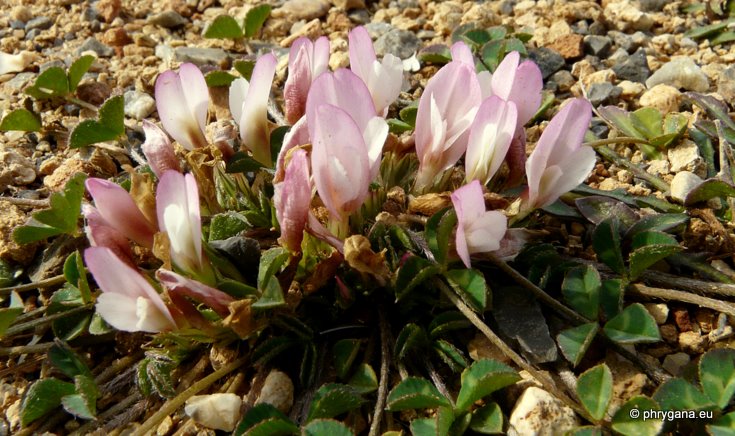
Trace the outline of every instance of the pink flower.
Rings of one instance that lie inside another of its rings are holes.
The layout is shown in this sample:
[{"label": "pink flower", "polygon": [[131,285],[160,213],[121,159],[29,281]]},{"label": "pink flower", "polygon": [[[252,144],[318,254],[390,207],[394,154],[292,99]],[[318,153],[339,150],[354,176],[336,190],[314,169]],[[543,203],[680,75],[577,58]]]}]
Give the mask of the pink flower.
[{"label": "pink flower", "polygon": [[533,61],[527,60],[519,64],[520,56],[518,52],[514,51],[507,54],[494,73],[491,80],[492,94],[497,96],[506,101],[512,102],[516,105],[518,112],[518,124],[519,128],[526,124],[533,116],[540,106],[542,98],[543,79],[540,69]]},{"label": "pink flower", "polygon": [[274,185],[274,195],[273,200],[281,232],[280,243],[292,252],[297,253],[301,251],[301,244],[309,213],[312,193],[309,170],[309,163],[306,153],[303,149],[295,149],[291,155],[290,161],[286,167],[284,181]]},{"label": "pink flower", "polygon": [[180,275],[174,272],[163,269],[159,269],[156,273],[156,277],[163,286],[168,290],[173,299],[174,295],[179,296],[188,297],[211,308],[223,318],[229,314],[228,305],[235,299],[228,294],[199,282]]},{"label": "pink flower", "polygon": [[466,182],[476,179],[484,185],[490,180],[500,167],[508,151],[516,129],[517,113],[515,105],[511,102],[506,102],[495,96],[491,96],[482,103],[471,126],[465,161]]},{"label": "pink flower", "polygon": [[[452,60],[455,61],[466,64],[474,70],[475,68],[475,61],[472,52],[464,42],[458,41],[452,45],[451,50]],[[492,84],[491,86],[492,74],[488,71],[484,70],[477,73],[477,77],[480,87],[482,96],[482,100],[484,100],[492,94]]]},{"label": "pink flower", "polygon": [[581,145],[591,118],[591,106],[588,101],[581,99],[573,99],[567,103],[549,123],[542,134],[534,150],[526,162],[526,170],[528,181],[528,192],[523,207],[527,210],[544,207],[554,202],[563,194],[574,188],[584,181],[594,166],[595,162],[595,151],[590,147]]},{"label": "pink flower", "polygon": [[153,237],[156,232],[155,225],[147,220],[128,192],[113,182],[97,178],[90,178],[85,181],[85,186],[95,202],[96,209],[105,222],[124,235],[141,245],[150,248],[153,244]]},{"label": "pink flower", "polygon": [[96,310],[105,321],[119,330],[131,332],[143,331],[148,332],[156,332],[175,329],[176,325],[173,316],[159,295],[148,281],[137,271],[118,258],[110,249],[103,247],[91,247],[85,250],[84,256],[86,264],[103,293],[97,298]]},{"label": "pink flower", "polygon": [[158,112],[165,130],[187,150],[207,146],[207,141],[204,133],[206,125],[209,97],[208,88],[201,72],[194,64],[185,63],[180,66],[179,73],[169,70],[158,76],[155,85],[155,98]]},{"label": "pink flower", "polygon": [[109,224],[102,216],[97,209],[85,203],[82,207],[82,213],[86,220],[85,232],[91,245],[109,248],[119,258],[133,266],[133,256],[128,238]]},{"label": "pink flower", "polygon": [[299,120],[304,114],[308,92],[312,82],[322,73],[328,69],[330,46],[327,37],[320,37],[313,44],[307,37],[300,37],[293,42],[289,53],[288,76],[284,88],[285,113],[287,121],[292,124]]},{"label": "pink flower", "polygon": [[429,80],[419,102],[415,130],[415,140],[417,156],[420,164],[415,187],[420,191],[428,186],[438,174],[454,165],[466,150],[470,126],[481,103],[481,90],[473,67],[461,62],[453,61],[443,67]]},{"label": "pink flower", "polygon": [[230,86],[229,93],[229,102],[230,110],[236,122],[239,126],[242,145],[252,153],[255,160],[269,167],[272,165],[272,160],[270,146],[270,130],[267,115],[267,108],[271,87],[277,64],[277,58],[270,52],[257,59],[250,82],[243,78],[236,79]]},{"label": "pink flower", "polygon": [[161,176],[156,193],[156,208],[160,231],[167,233],[170,244],[171,260],[176,266],[190,273],[201,273],[208,271],[208,265],[202,253],[202,235],[198,189],[194,177],[190,174],[184,175],[175,171],[167,171]]},{"label": "pink flower", "polygon": [[470,254],[488,252],[498,250],[507,228],[507,219],[502,213],[495,211],[486,211],[482,188],[477,179],[458,189],[450,195],[456,212],[458,223],[456,234],[456,251],[467,268],[471,267]]},{"label": "pink flower", "polygon": [[370,92],[377,113],[383,116],[387,114],[388,108],[400,93],[403,80],[403,64],[399,58],[391,54],[386,54],[383,58],[382,62],[378,62],[371,39],[366,29],[361,26],[351,30],[348,36],[350,65],[350,70],[363,80]]},{"label": "pink flower", "polygon": [[167,135],[156,125],[146,120],[143,120],[143,127],[145,134],[145,141],[142,145],[142,150],[147,159],[151,169],[159,179],[165,171],[170,170],[181,172],[179,162],[175,154]]}]

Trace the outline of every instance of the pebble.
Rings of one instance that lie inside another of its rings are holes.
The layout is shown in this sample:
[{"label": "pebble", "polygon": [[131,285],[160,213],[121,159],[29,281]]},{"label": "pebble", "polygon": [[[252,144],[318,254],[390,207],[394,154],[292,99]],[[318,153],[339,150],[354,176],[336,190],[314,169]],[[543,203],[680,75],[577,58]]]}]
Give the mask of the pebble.
[{"label": "pebble", "polygon": [[99,0],[96,6],[99,15],[105,22],[110,23],[118,16],[122,7],[122,0]]},{"label": "pebble", "polygon": [[508,435],[562,435],[580,425],[573,410],[565,405],[559,400],[546,391],[532,385],[526,389],[516,403],[509,419],[510,427],[508,431]]},{"label": "pebble", "polygon": [[[14,75],[16,76],[4,83],[5,91],[16,92],[22,90],[30,81],[36,77],[35,73],[28,72],[25,72]],[[1,73],[4,74],[8,71]]]},{"label": "pebble", "polygon": [[20,5],[12,8],[10,12],[10,19],[20,21],[25,23],[31,20],[33,16],[32,12],[29,8],[25,6]]},{"label": "pebble", "polygon": [[0,75],[16,72],[20,72],[24,70],[38,58],[38,55],[34,53],[25,51],[18,54],[13,55],[0,52]]},{"label": "pebble", "polygon": [[312,20],[312,19],[324,17],[330,9],[331,5],[328,0],[287,0],[281,7],[273,10],[271,16],[275,18],[286,18],[293,22],[301,20]]},{"label": "pebble", "polygon": [[705,350],[705,345],[707,340],[707,336],[702,336],[700,332],[689,331],[680,333],[679,338],[679,345],[685,352],[689,352],[691,354],[702,354]]},{"label": "pebble", "polygon": [[620,97],[624,99],[632,99],[637,97],[646,91],[645,85],[641,83],[637,82],[632,82],[627,80],[619,81],[618,85],[622,91]]},{"label": "pebble", "polygon": [[735,65],[732,65],[721,71],[718,84],[717,92],[727,101],[735,101]]},{"label": "pebble", "polygon": [[654,22],[653,18],[648,14],[643,12],[627,1],[622,2],[608,3],[603,12],[607,22],[620,31],[643,30],[648,30],[653,26]]},{"label": "pebble", "polygon": [[365,25],[365,28],[372,39],[375,40],[379,38],[390,31],[396,29],[391,25],[384,22],[372,22]]},{"label": "pebble", "polygon": [[50,28],[54,23],[49,17],[44,16],[40,16],[30,20],[26,23],[25,28],[26,32],[36,29],[41,30],[45,30]]},{"label": "pebble", "polygon": [[529,58],[535,62],[539,67],[542,73],[542,77],[546,79],[554,73],[564,67],[565,61],[561,55],[555,51],[545,47],[540,47],[540,48],[529,50]]},{"label": "pebble", "polygon": [[78,97],[83,101],[87,102],[96,106],[102,104],[110,96],[112,91],[106,83],[95,81],[89,81],[79,85],[76,92]]},{"label": "pebble", "polygon": [[413,32],[399,29],[394,29],[379,37],[375,42],[374,46],[377,56],[380,57],[390,53],[402,59],[410,58],[418,49],[421,42]]},{"label": "pebble", "polygon": [[645,107],[652,107],[657,109],[664,114],[672,112],[678,111],[681,102],[682,96],[681,92],[676,88],[672,86],[664,84],[659,84],[644,92],[639,101],[640,106]]},{"label": "pebble", "polygon": [[284,413],[288,413],[293,405],[294,393],[294,387],[293,383],[287,374],[277,370],[271,370],[265,380],[261,391],[255,404],[268,403]]},{"label": "pebble", "polygon": [[140,121],[149,116],[156,109],[155,100],[149,95],[143,92],[135,91],[128,91],[124,93],[124,102],[125,100],[124,109],[125,115]]},{"label": "pebble", "polygon": [[669,309],[667,305],[663,303],[645,303],[644,305],[646,309],[649,313],[654,319],[657,325],[661,325],[665,323],[668,317]]},{"label": "pebble", "polygon": [[649,161],[648,167],[646,170],[649,174],[656,175],[665,175],[670,173],[670,164],[668,160],[664,159],[654,159]]},{"label": "pebble", "polygon": [[79,55],[86,51],[92,51],[100,57],[111,57],[114,53],[114,49],[104,44],[99,41],[94,37],[90,37],[85,40],[85,42],[76,50],[76,54]]},{"label": "pebble", "polygon": [[623,89],[608,82],[604,83],[593,83],[587,91],[587,98],[593,106],[597,106],[601,104],[610,103],[621,95]]},{"label": "pebble", "polygon": [[706,75],[694,61],[687,57],[677,57],[665,64],[646,80],[646,84],[649,89],[659,84],[665,84],[691,91],[700,92],[706,92],[709,88],[709,81]]},{"label": "pebble", "polygon": [[687,195],[697,186],[702,183],[702,179],[694,173],[687,171],[681,171],[675,175],[671,183],[671,197],[683,203]]},{"label": "pebble", "polygon": [[559,92],[566,92],[570,90],[572,86],[576,83],[575,79],[569,71],[565,70],[560,70],[552,75],[547,83],[552,82],[556,84]]},{"label": "pebble", "polygon": [[665,5],[669,3],[669,0],[638,0],[641,10],[645,11],[656,12],[661,11]]},{"label": "pebble", "polygon": [[183,26],[189,23],[187,19],[177,12],[172,10],[169,10],[153,15],[147,19],[148,24],[160,26],[166,28],[175,28]]},{"label": "pebble", "polygon": [[583,36],[576,34],[567,34],[559,37],[549,44],[545,45],[549,48],[558,52],[565,59],[573,59],[581,57],[584,53],[583,48]]},{"label": "pebble", "polygon": [[242,405],[242,398],[236,394],[230,393],[215,393],[217,394],[201,395],[192,396],[186,403],[184,410],[186,414],[195,422],[208,428],[232,432],[240,417],[240,409]]},{"label": "pebble", "polygon": [[36,178],[36,174],[34,165],[29,159],[22,155],[11,149],[7,151],[0,151],[0,186],[25,185],[33,182]]},{"label": "pebble", "polygon": [[692,140],[684,139],[676,147],[668,148],[668,159],[671,164],[671,172],[689,171],[701,176],[706,175],[706,167],[704,162],[699,153],[699,148]]},{"label": "pebble", "polygon": [[584,47],[587,53],[595,56],[602,57],[609,53],[609,51],[612,45],[612,40],[608,36],[592,35],[586,35],[583,40]]},{"label": "pebble", "polygon": [[[209,65],[216,65],[222,68],[229,68],[230,55],[225,50],[216,48],[182,47],[178,47],[174,49],[173,58],[179,62],[190,62],[198,66]],[[158,46],[156,49],[156,55],[158,55]]]},{"label": "pebble", "polygon": [[645,50],[640,47],[634,54],[630,56],[624,61],[613,66],[613,70],[620,79],[644,83],[651,73],[647,60]]},{"label": "pebble", "polygon": [[665,357],[661,366],[672,375],[677,376],[681,374],[683,368],[691,362],[691,358],[688,354],[681,352],[677,352],[679,353],[670,354]]},{"label": "pebble", "polygon": [[336,7],[345,11],[356,9],[364,10],[365,6],[364,0],[331,0],[331,3]]},{"label": "pebble", "polygon": [[361,25],[365,25],[372,24],[374,23],[370,23],[371,18],[369,12],[365,9],[352,10],[348,15],[348,18],[356,24]]}]

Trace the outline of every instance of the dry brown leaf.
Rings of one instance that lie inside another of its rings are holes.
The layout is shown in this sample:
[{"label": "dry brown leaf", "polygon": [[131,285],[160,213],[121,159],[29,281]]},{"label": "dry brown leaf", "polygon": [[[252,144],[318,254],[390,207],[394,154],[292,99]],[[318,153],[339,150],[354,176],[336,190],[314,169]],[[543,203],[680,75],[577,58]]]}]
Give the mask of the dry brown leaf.
[{"label": "dry brown leaf", "polygon": [[327,258],[321,261],[316,267],[311,275],[306,280],[302,287],[304,295],[308,295],[316,291],[325,285],[328,281],[334,277],[340,265],[344,259],[342,255],[335,251]]},{"label": "dry brown leaf", "polygon": [[166,232],[157,232],[154,236],[154,241],[152,249],[154,256],[163,262],[162,268],[172,270],[171,260],[170,253],[170,241]]},{"label": "dry brown leaf", "polygon": [[223,325],[233,330],[239,337],[244,339],[256,330],[256,325],[251,308],[252,300],[248,299],[232,301],[228,306],[230,313],[223,321]]},{"label": "dry brown leaf", "polygon": [[131,185],[130,190],[130,195],[138,207],[149,222],[153,223],[155,227],[158,227],[156,209],[155,192],[152,180],[150,174],[144,174],[138,173],[130,166],[124,164],[123,169],[130,174]]},{"label": "dry brown leaf", "polygon": [[450,195],[449,193],[429,193],[410,199],[408,207],[408,212],[412,214],[420,214],[426,216],[432,216],[437,212],[452,205]]},{"label": "dry brown leaf", "polygon": [[379,253],[375,253],[372,249],[369,241],[364,235],[352,235],[345,240],[344,245],[344,253],[345,259],[350,266],[357,271],[371,275],[376,278],[381,286],[385,285],[390,273],[385,260],[385,249]]}]

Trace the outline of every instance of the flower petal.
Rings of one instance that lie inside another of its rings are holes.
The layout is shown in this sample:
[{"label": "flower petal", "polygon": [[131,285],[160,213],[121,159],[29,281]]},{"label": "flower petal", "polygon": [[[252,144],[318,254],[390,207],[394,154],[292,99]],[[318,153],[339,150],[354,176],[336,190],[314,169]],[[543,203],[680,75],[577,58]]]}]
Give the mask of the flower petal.
[{"label": "flower petal", "polygon": [[507,226],[507,218],[502,213],[495,211],[487,211],[478,217],[465,228],[468,248],[470,253],[480,253],[494,251],[500,247],[500,242],[505,234]]},{"label": "flower petal", "polygon": [[177,266],[192,271],[202,271],[205,267],[201,249],[201,225],[198,190],[196,182],[191,174],[183,175],[173,171],[167,171],[160,179],[156,194],[156,207],[160,230],[167,233],[170,242],[172,259]]},{"label": "flower petal", "polygon": [[524,61],[516,69],[510,92],[507,100],[515,103],[518,109],[518,122],[519,126],[525,125],[533,116],[539,108],[542,100],[542,95],[543,81],[542,74],[538,66],[532,61]]},{"label": "flower petal", "polygon": [[267,105],[276,68],[277,59],[271,52],[258,58],[254,68],[247,94],[243,103],[241,117],[239,118],[240,136],[244,146],[253,153],[253,157],[259,162],[269,167],[273,164],[270,149],[270,134],[267,116]]},{"label": "flower petal", "polygon": [[500,63],[492,76],[492,89],[493,95],[497,95],[502,99],[507,101],[511,94],[515,78],[516,72],[520,59],[520,55],[517,51],[509,52]]},{"label": "flower petal", "polygon": [[280,242],[292,252],[300,252],[303,235],[307,220],[311,202],[312,192],[309,177],[309,164],[305,150],[297,149],[293,153],[285,171],[285,177],[283,182],[274,184],[274,205],[281,232]]},{"label": "flower petal", "polygon": [[307,38],[303,37],[297,40],[292,46],[289,56],[289,62],[288,77],[285,83],[283,92],[286,118],[289,123],[293,124],[299,120],[304,114],[308,92],[312,82],[311,59],[309,48],[313,48],[311,42]]},{"label": "flower petal", "polygon": [[452,45],[451,50],[452,61],[455,61],[466,64],[472,68],[476,67],[475,66],[474,58],[472,52],[466,44],[462,41],[458,41]]},{"label": "flower petal", "polygon": [[249,83],[246,79],[241,77],[236,79],[230,84],[228,102],[229,100],[229,108],[235,122],[239,123],[242,117],[243,106],[249,89]]},{"label": "flower petal", "polygon": [[348,37],[348,43],[350,66],[350,70],[363,80],[365,83],[369,83],[367,79],[373,74],[373,65],[377,60],[373,45],[372,40],[367,31],[364,27],[358,26],[349,32]]},{"label": "flower petal", "polygon": [[121,187],[114,183],[103,179],[95,178],[90,178],[85,181],[85,186],[94,200],[96,207],[100,214],[111,226],[139,244],[146,247],[152,247],[155,230],[152,224],[148,221],[130,196],[130,194]]},{"label": "flower petal", "polygon": [[145,135],[145,141],[142,145],[142,150],[147,159],[151,169],[158,178],[167,170],[181,171],[178,159],[174,153],[173,148],[166,134],[154,124],[146,120],[143,120],[143,127]]},{"label": "flower petal", "polygon": [[482,103],[471,126],[465,160],[466,180],[478,179],[481,184],[486,184],[493,176],[500,167],[508,151],[516,128],[517,114],[515,104],[506,102],[496,96],[492,96]]},{"label": "flower petal", "polygon": [[163,269],[159,269],[156,273],[156,278],[160,281],[162,285],[168,289],[171,294],[180,294],[188,297],[211,308],[222,317],[226,317],[229,313],[228,304],[235,300],[231,296],[221,291],[194,280],[188,278],[171,271]]},{"label": "flower petal", "polygon": [[85,228],[85,232],[92,246],[98,246],[110,248],[118,257],[133,266],[132,258],[133,256],[129,241],[123,234],[108,224],[104,219],[97,209],[85,203],[82,207],[82,212],[87,222]]},{"label": "flower petal", "polygon": [[134,332],[139,331],[138,325],[137,302],[138,297],[131,297],[127,295],[112,293],[103,293],[97,297],[95,308],[98,314],[109,324],[116,329],[121,331]]},{"label": "flower petal", "polygon": [[296,122],[286,134],[283,140],[283,143],[278,155],[276,165],[276,172],[274,178],[274,184],[282,181],[285,175],[284,160],[290,150],[297,146],[307,144],[310,142],[309,132],[305,115]]},{"label": "flower petal", "polygon": [[179,72],[167,71],[158,76],[155,86],[155,98],[158,112],[165,130],[186,149],[191,150],[198,147],[206,146],[207,141],[204,135],[209,99],[208,89],[204,78],[200,70],[192,64],[186,63],[181,65]]}]

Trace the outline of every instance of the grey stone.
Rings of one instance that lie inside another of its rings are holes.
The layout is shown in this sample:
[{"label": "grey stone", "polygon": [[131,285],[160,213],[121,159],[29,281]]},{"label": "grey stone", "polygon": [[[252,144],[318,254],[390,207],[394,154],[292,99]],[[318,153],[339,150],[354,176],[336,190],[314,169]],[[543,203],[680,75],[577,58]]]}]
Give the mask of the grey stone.
[{"label": "grey stone", "polygon": [[604,83],[595,83],[590,86],[587,92],[588,99],[593,106],[597,106],[604,103],[611,103],[615,99],[619,97],[622,92],[621,88],[605,81]]},{"label": "grey stone", "polygon": [[628,52],[630,52],[636,49],[635,45],[631,36],[616,30],[612,30],[606,35],[611,38],[618,47],[622,48]]},{"label": "grey stone", "polygon": [[641,10],[647,12],[656,12],[661,11],[666,4],[669,3],[669,0],[638,0]]},{"label": "grey stone", "polygon": [[589,34],[598,35],[604,35],[607,33],[607,29],[605,25],[599,21],[595,21],[589,25],[588,32]]},{"label": "grey stone", "polygon": [[646,80],[646,85],[649,89],[659,84],[665,84],[690,91],[701,92],[706,92],[709,88],[709,80],[706,75],[694,61],[687,57],[680,57],[672,60],[665,64]]},{"label": "grey stone", "polygon": [[612,41],[609,37],[605,36],[593,35],[588,35],[584,37],[583,42],[585,50],[590,54],[595,56],[600,57],[607,55],[612,45]]},{"label": "grey stone", "polygon": [[373,40],[375,40],[387,33],[396,28],[389,24],[384,22],[372,22],[365,25],[365,29],[366,29]]},{"label": "grey stone", "polygon": [[651,73],[650,69],[648,65],[645,50],[641,48],[621,63],[616,64],[612,68],[618,78],[622,80],[631,80],[629,81],[644,83]]},{"label": "grey stone", "polygon": [[10,22],[10,28],[13,29],[23,29],[25,28],[25,24],[23,21],[19,20],[13,20],[11,21]]},{"label": "grey stone", "polygon": [[649,35],[641,31],[637,31],[631,35],[631,38],[633,46],[632,50],[635,50],[640,47],[644,47],[648,45],[651,39]]},{"label": "grey stone", "polygon": [[36,75],[35,73],[27,72],[22,72],[17,74],[11,79],[3,84],[6,91],[15,92],[22,90]]},{"label": "grey stone", "polygon": [[389,53],[394,55],[402,59],[410,58],[419,48],[420,42],[419,38],[412,32],[398,29],[394,29],[383,35],[376,40],[374,45],[377,56],[383,56]]},{"label": "grey stone", "polygon": [[609,65],[614,66],[621,63],[625,62],[628,58],[630,56],[628,52],[622,48],[617,48],[614,53],[613,53],[606,58],[606,63]]},{"label": "grey stone", "polygon": [[558,352],[554,341],[551,337],[546,321],[537,302],[527,291],[520,288],[511,292],[499,293],[493,296],[493,315],[501,332],[511,338],[517,340],[524,352],[529,354],[532,361],[537,363],[552,362],[558,358]]},{"label": "grey stone", "polygon": [[92,6],[85,8],[85,9],[82,15],[83,20],[89,22],[100,19],[100,15],[96,8]]},{"label": "grey stone", "polygon": [[517,401],[508,420],[509,424],[508,436],[532,435],[537,436],[551,436],[561,435],[579,426],[579,422],[574,411],[548,392],[535,386],[530,386],[523,393]]},{"label": "grey stone", "polygon": [[111,57],[114,53],[114,49],[102,43],[93,37],[90,37],[77,49],[76,54],[78,55],[86,51],[92,51],[96,53],[99,57]]},{"label": "grey stone", "polygon": [[188,20],[177,12],[172,10],[168,10],[154,15],[148,18],[147,23],[167,28],[174,28],[183,26],[187,24]]},{"label": "grey stone", "polygon": [[229,54],[225,51],[221,49],[213,48],[183,47],[178,47],[174,49],[174,59],[179,62],[190,62],[198,66],[207,65],[216,65],[221,67],[225,67],[229,64],[230,58]]},{"label": "grey stone", "polygon": [[560,54],[555,51],[545,47],[541,47],[533,50],[529,50],[529,58],[535,62],[539,67],[542,73],[543,78],[546,79],[565,65],[565,60]]},{"label": "grey stone", "polygon": [[735,101],[735,65],[732,65],[727,68],[723,70],[720,74],[717,91],[726,101]]},{"label": "grey stone", "polygon": [[29,41],[33,41],[41,32],[41,30],[39,29],[33,29],[31,30],[26,32],[25,39],[25,40]]},{"label": "grey stone", "polygon": [[154,99],[149,95],[143,92],[135,91],[128,91],[124,93],[124,114],[137,120],[142,120],[150,115],[156,108]]},{"label": "grey stone", "polygon": [[59,60],[52,60],[54,61],[49,61],[44,63],[39,66],[39,71],[42,72],[50,68],[55,67],[59,67],[65,70],[66,66],[63,61]]},{"label": "grey stone", "polygon": [[681,171],[675,175],[671,183],[671,190],[670,194],[673,199],[683,202],[688,194],[697,186],[702,183],[702,179],[695,174],[688,171]]},{"label": "grey stone", "polygon": [[572,86],[576,83],[576,80],[569,71],[564,70],[560,70],[552,75],[547,83],[554,82],[557,86],[559,91],[566,92],[570,90]]},{"label": "grey stone", "polygon": [[358,9],[352,11],[347,14],[350,20],[357,24],[365,25],[369,23],[371,18],[369,12],[365,9]]},{"label": "grey stone", "polygon": [[43,30],[48,29],[55,23],[49,17],[43,16],[38,17],[34,18],[29,21],[25,24],[25,28],[26,32],[36,29]]}]

